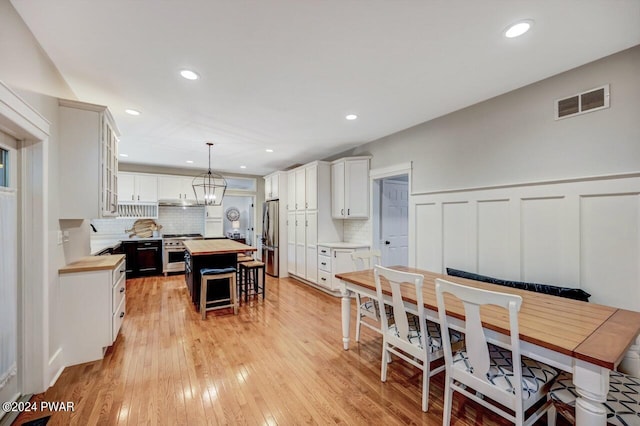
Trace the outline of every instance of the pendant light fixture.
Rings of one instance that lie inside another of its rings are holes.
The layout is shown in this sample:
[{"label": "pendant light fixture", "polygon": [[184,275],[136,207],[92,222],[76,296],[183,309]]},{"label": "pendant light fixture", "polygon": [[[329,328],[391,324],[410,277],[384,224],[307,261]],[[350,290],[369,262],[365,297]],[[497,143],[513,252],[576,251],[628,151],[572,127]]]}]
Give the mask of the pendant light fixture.
[{"label": "pendant light fixture", "polygon": [[207,144],[209,148],[209,168],[207,173],[197,176],[193,180],[192,185],[196,198],[197,205],[211,205],[216,206],[221,205],[228,184],[222,175],[212,172],[211,167],[211,148],[214,144],[208,141]]}]

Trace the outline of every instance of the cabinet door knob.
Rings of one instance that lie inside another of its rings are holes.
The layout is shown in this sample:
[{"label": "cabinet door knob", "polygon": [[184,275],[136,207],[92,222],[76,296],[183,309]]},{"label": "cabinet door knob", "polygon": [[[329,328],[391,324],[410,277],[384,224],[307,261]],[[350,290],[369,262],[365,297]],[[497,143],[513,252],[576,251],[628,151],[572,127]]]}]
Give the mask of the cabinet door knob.
[{"label": "cabinet door knob", "polygon": [[350,215],[350,209],[347,209],[347,215]]},{"label": "cabinet door knob", "polygon": [[120,293],[122,293],[126,290],[124,289],[126,288],[122,287],[121,286]]},{"label": "cabinet door knob", "polygon": [[125,315],[125,313],[123,312],[120,313],[120,318],[123,318]]},{"label": "cabinet door knob", "polygon": [[343,216],[344,216],[344,209],[341,209],[340,215]]}]

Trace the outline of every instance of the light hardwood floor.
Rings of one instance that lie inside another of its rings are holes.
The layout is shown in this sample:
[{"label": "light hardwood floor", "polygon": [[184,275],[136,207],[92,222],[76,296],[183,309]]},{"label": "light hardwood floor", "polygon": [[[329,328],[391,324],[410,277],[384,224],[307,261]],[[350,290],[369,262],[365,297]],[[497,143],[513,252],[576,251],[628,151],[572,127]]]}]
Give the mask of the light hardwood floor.
[{"label": "light hardwood floor", "polygon": [[[217,425],[230,424],[273,425],[326,424],[369,425],[442,424],[443,373],[432,379],[429,413],[421,412],[421,373],[401,360],[393,360],[386,383],[380,382],[381,337],[363,327],[360,345],[353,343],[349,351],[343,351],[341,339],[340,300],[291,279],[268,278],[266,300],[256,299],[242,305],[236,317],[228,311],[214,311],[203,321],[190,302],[182,275],[127,280],[127,314],[118,339],[103,360],[66,368],[53,388],[32,400],[74,402],[75,412],[22,413],[14,425],[51,414],[49,425],[139,424],[162,425]],[[456,394],[453,412],[455,425],[505,425],[509,423]]]}]

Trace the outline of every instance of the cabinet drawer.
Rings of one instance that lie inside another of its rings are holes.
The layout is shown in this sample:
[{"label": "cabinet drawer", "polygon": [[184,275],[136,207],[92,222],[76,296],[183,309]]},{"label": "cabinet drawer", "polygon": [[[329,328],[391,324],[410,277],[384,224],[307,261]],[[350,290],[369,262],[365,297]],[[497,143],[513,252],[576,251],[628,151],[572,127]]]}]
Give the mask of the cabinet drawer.
[{"label": "cabinet drawer", "polygon": [[318,272],[318,280],[317,284],[318,284],[329,289],[332,289],[332,282],[331,273],[326,271],[320,270]]},{"label": "cabinet drawer", "polygon": [[119,282],[121,278],[124,278],[126,270],[126,268],[125,259],[123,259],[116,267],[113,271],[112,276],[112,285],[115,285],[114,286]]},{"label": "cabinet drawer", "polygon": [[318,255],[318,266],[319,270],[324,271],[331,273],[331,257],[322,255]]},{"label": "cabinet drawer", "polygon": [[113,286],[112,291],[112,307],[111,313],[115,313],[118,307],[126,295],[126,281],[123,275],[120,281]]},{"label": "cabinet drawer", "polygon": [[120,304],[117,309],[113,314],[112,319],[112,344],[116,339],[118,334],[125,317],[126,309],[126,297],[123,297]]},{"label": "cabinet drawer", "polygon": [[330,256],[331,250],[329,247],[323,246],[318,246],[318,253],[319,255]]}]

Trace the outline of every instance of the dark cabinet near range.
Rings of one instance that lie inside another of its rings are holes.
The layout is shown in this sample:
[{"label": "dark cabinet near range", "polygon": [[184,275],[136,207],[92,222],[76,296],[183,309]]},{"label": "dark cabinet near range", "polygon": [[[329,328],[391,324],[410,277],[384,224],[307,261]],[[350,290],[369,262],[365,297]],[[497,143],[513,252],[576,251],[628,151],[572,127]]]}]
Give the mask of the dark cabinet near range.
[{"label": "dark cabinet near range", "polygon": [[121,245],[126,258],[126,274],[127,278],[132,278],[146,276],[158,275],[162,273],[162,240],[138,240],[136,241],[123,241]]}]

